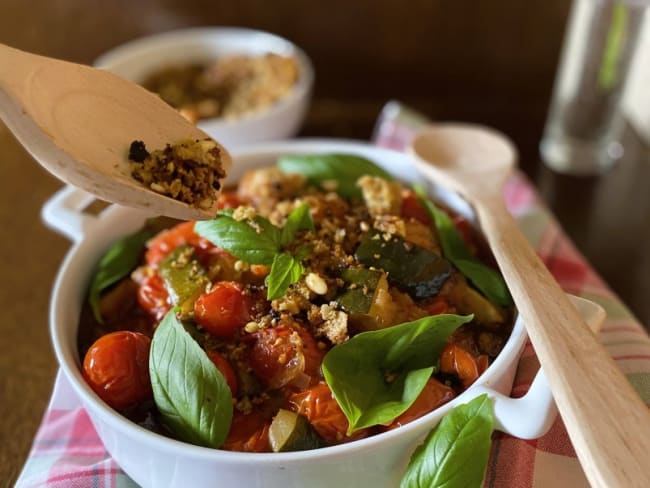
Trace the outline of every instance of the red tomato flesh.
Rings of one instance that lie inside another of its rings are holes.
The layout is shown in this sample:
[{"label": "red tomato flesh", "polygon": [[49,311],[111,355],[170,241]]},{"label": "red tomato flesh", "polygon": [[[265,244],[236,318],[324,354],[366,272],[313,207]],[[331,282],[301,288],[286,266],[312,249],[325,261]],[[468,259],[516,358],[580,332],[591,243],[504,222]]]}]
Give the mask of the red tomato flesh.
[{"label": "red tomato flesh", "polygon": [[218,282],[210,292],[202,295],[197,299],[194,305],[195,321],[211,334],[217,337],[227,339],[232,337],[237,329],[245,325],[251,318],[251,311],[254,305],[254,301],[250,295],[244,292],[239,284],[235,282]]}]

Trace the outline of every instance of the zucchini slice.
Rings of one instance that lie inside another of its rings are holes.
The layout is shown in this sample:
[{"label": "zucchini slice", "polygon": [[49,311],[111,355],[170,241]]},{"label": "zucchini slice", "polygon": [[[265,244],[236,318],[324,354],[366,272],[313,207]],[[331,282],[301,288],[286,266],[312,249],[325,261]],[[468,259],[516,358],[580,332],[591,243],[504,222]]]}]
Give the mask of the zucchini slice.
[{"label": "zucchini slice", "polygon": [[172,302],[176,306],[181,307],[181,316],[186,316],[193,311],[194,302],[201,294],[205,292],[210,283],[206,271],[199,262],[193,247],[189,245],[181,245],[175,249],[166,257],[160,262],[158,270],[165,284]]},{"label": "zucchini slice", "polygon": [[322,440],[305,417],[296,413],[284,409],[280,409],[270,425],[269,432],[269,441],[273,452],[297,451],[315,449],[323,445]]}]

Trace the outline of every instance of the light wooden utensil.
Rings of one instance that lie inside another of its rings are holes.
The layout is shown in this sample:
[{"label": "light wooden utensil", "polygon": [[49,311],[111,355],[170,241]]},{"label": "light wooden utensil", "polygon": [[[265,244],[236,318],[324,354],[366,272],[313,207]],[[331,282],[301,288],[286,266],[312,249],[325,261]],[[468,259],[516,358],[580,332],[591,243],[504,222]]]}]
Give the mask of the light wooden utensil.
[{"label": "light wooden utensil", "polygon": [[474,208],[480,224],[507,283],[553,392],[557,405],[584,471],[592,487],[650,488],[650,414],[648,409],[604,348],[600,345],[520,231],[504,205],[503,186],[515,163],[516,153],[511,143],[497,132],[478,126],[459,124],[441,124],[422,131],[415,137],[411,148],[421,172],[434,182],[459,192]]},{"label": "light wooden utensil", "polygon": [[[209,137],[180,115],[158,97],[141,87],[108,72],[81,65],[26,53],[0,44],[0,116],[21,143],[40,164],[61,180],[78,187],[104,200],[147,210],[153,213],[187,220],[208,219],[215,215],[216,208],[201,210],[149,190],[131,177],[127,154],[132,140],[142,140],[150,150],[164,148],[166,144],[189,138],[201,139]],[[220,146],[224,167],[227,172],[232,161],[226,149]]]}]

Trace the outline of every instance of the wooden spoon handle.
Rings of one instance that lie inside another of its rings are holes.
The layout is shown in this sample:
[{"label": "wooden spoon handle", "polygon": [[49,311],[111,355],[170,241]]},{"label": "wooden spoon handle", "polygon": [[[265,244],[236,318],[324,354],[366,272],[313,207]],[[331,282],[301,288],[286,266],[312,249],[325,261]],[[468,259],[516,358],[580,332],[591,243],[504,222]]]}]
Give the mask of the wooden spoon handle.
[{"label": "wooden spoon handle", "polygon": [[593,487],[650,487],[650,412],[607,352],[597,341],[520,231],[504,205],[500,195],[480,198],[475,204],[480,223],[511,292],[550,384],[558,407],[585,473]]}]

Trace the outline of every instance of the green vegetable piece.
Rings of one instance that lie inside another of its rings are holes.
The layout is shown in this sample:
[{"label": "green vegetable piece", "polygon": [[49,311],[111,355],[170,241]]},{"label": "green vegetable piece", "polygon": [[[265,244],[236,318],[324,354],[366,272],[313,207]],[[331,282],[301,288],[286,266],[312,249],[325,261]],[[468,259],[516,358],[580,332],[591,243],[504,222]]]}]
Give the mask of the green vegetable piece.
[{"label": "green vegetable piece", "polygon": [[269,441],[273,452],[278,452],[297,451],[315,449],[320,447],[324,444],[322,440],[305,417],[296,413],[284,409],[280,409],[270,425],[269,432]]},{"label": "green vegetable piece", "polygon": [[443,417],[442,421],[429,434],[422,445],[416,447],[399,488],[420,488],[481,487],[489,457],[494,421],[491,401],[484,393],[468,403],[456,407]]},{"label": "green vegetable piece", "polygon": [[285,295],[290,285],[298,281],[304,272],[304,268],[299,260],[287,253],[281,253],[276,255],[273,261],[270,272],[265,279],[265,283],[267,286],[267,300],[271,300],[279,298]]},{"label": "green vegetable piece", "polygon": [[370,311],[373,301],[376,288],[383,273],[377,270],[372,270],[361,268],[348,268],[341,273],[341,278],[349,285],[356,285],[356,288],[348,289],[336,299],[345,312],[353,314],[366,314]]},{"label": "green vegetable piece", "polygon": [[447,260],[428,250],[407,242],[399,236],[392,236],[389,241],[385,241],[380,233],[373,232],[365,235],[355,254],[358,261],[369,267],[380,268],[387,272],[389,280],[405,290],[415,299],[421,299],[435,296],[452,272],[452,267]]},{"label": "green vegetable piece", "polygon": [[478,289],[491,301],[501,306],[511,306],[513,302],[507,286],[500,273],[482,263],[470,253],[460,233],[455,226],[452,220],[446,213],[439,209],[426,197],[422,188],[415,186],[415,191],[420,196],[420,200],[436,227],[443,251],[445,257],[451,261],[473,284]]},{"label": "green vegetable piece", "polygon": [[389,423],[409,408],[423,389],[439,359],[439,355],[453,332],[463,324],[471,320],[472,316],[441,314],[375,331],[361,333],[333,348],[326,354],[322,366],[324,376],[338,403],[348,420],[350,433],[369,426]]},{"label": "green vegetable piece", "polygon": [[361,191],[356,185],[357,180],[364,175],[377,176],[388,180],[393,178],[384,170],[367,159],[359,156],[347,154],[322,154],[320,155],[290,155],[279,158],[278,165],[281,171],[285,173],[296,173],[304,175],[310,184],[321,187],[324,182],[336,182],[336,192],[346,198],[361,198]]},{"label": "green vegetable piece", "polygon": [[175,249],[159,263],[158,271],[166,286],[173,305],[180,307],[180,311],[183,317],[193,310],[194,302],[201,294],[205,292],[210,283],[205,270],[199,262],[196,256],[194,249],[191,245],[181,245]]},{"label": "green vegetable piece", "polygon": [[276,254],[280,251],[281,243],[281,231],[266,219],[257,215],[252,223],[245,221],[238,221],[226,214],[220,214],[216,219],[198,222],[194,225],[194,229],[197,234],[205,238],[217,246],[227,251],[236,257],[250,264],[260,264],[270,266]]},{"label": "green vegetable piece", "polygon": [[99,302],[102,292],[129,275],[133,269],[137,266],[145,250],[145,244],[152,234],[148,229],[143,229],[133,234],[123,238],[114,243],[102,257],[99,263],[90,287],[88,299],[92,309],[95,318],[99,323],[103,323],[99,307]]},{"label": "green vegetable piece", "polygon": [[149,367],[155,403],[160,413],[163,424],[181,440],[197,445],[215,448],[222,446],[229,431],[233,413],[232,398],[229,387],[223,376],[201,348],[193,339],[176,317],[175,310],[171,310],[163,319],[156,330],[151,345],[149,361]]}]

